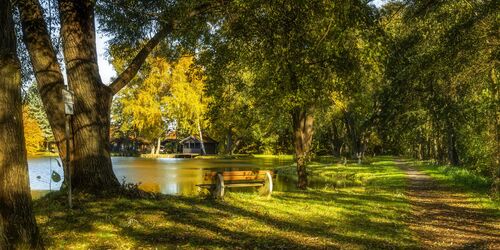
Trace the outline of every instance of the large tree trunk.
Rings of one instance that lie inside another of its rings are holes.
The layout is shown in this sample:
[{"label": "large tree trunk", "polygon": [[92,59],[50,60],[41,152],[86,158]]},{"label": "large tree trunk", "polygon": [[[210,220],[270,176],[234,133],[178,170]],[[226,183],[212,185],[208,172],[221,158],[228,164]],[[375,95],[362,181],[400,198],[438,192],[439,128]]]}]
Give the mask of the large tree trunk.
[{"label": "large tree trunk", "polygon": [[[95,40],[93,1],[60,1],[59,6],[60,10],[63,41],[68,80],[75,94],[75,116],[72,123],[73,135],[73,148],[71,165],[73,170],[72,181],[73,188],[78,191],[97,192],[120,186],[112,170],[110,155],[109,135],[110,119],[109,115],[112,95],[125,86],[133,77],[150,52],[171,30],[171,26],[161,29],[144,47],[134,59],[125,72],[120,75],[111,88],[103,85],[98,73]],[[65,163],[66,148],[64,143],[65,135],[65,118],[61,91],[64,87],[64,79],[53,49],[43,16],[41,6],[37,0],[16,1],[21,15],[24,41],[27,47],[34,70],[38,87],[59,151],[59,155]]]},{"label": "large tree trunk", "polygon": [[0,0],[0,122],[0,140],[3,144],[0,148],[0,249],[32,249],[43,248],[32,209],[26,153],[24,142],[22,116],[21,83],[20,66],[16,51],[16,39],[12,14],[12,8],[10,0]]},{"label": "large tree trunk", "polygon": [[95,36],[94,11],[94,1],[81,1],[59,0],[59,7],[61,26],[61,32],[68,84],[75,94],[74,103],[75,113],[72,120],[73,146],[70,165],[72,169],[72,185],[75,190],[92,192],[111,189],[119,187],[119,183],[112,169],[110,154],[110,110],[112,98],[112,93],[110,88],[102,84],[98,69]]},{"label": "large tree trunk", "polygon": [[23,39],[29,53],[31,63],[33,67],[39,92],[57,145],[61,159],[65,162],[66,151],[65,138],[65,121],[64,108],[62,104],[62,90],[64,87],[64,80],[62,72],[56,57],[44,19],[41,6],[37,0],[16,1],[18,9],[19,9],[23,32]]},{"label": "large tree trunk", "polygon": [[[75,93],[75,115],[72,122],[73,138],[71,166],[73,170],[72,185],[75,190],[96,193],[120,186],[112,170],[110,154],[109,136],[110,120],[110,109],[112,96],[126,86],[135,75],[147,57],[163,38],[173,31],[178,20],[168,20],[162,27],[145,45],[134,58],[128,66],[109,87],[102,84],[98,71],[95,40],[94,9],[95,1],[74,0],[59,0],[59,7],[64,53],[66,65],[68,82]],[[65,121],[61,90],[64,86],[63,76],[54,52],[43,16],[42,9],[38,0],[15,1],[20,11],[24,38],[35,73],[40,94],[59,149],[59,155],[64,161],[66,149],[64,143]],[[205,3],[197,6],[183,17],[193,17],[205,11],[213,3]]]},{"label": "large tree trunk", "polygon": [[313,108],[297,108],[292,111],[292,115],[294,136],[295,158],[296,156],[297,170],[298,180],[297,187],[300,189],[306,189],[308,184],[306,168],[307,163],[309,159],[310,149],[312,141],[313,133],[313,121],[314,123]]}]

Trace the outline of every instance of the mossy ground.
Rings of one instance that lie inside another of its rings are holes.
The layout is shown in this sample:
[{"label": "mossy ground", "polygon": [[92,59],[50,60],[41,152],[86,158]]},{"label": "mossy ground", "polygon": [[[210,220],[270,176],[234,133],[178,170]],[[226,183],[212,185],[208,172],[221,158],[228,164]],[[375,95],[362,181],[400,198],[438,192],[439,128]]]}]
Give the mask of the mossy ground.
[{"label": "mossy ground", "polygon": [[66,208],[65,197],[60,194],[52,194],[35,202],[36,217],[46,245],[50,249],[156,249],[172,248],[195,249],[260,249],[265,248],[322,249],[329,248],[356,249],[419,248],[407,224],[411,211],[405,192],[407,183],[405,175],[390,158],[380,158],[367,165],[347,164],[349,165],[315,163],[311,164],[311,178],[318,184],[306,191],[275,192],[270,198],[261,197],[254,193],[242,192],[229,192],[223,201],[215,201],[202,196],[163,196],[158,199],[134,199],[119,197],[109,198],[77,197],[74,208],[71,212]]}]

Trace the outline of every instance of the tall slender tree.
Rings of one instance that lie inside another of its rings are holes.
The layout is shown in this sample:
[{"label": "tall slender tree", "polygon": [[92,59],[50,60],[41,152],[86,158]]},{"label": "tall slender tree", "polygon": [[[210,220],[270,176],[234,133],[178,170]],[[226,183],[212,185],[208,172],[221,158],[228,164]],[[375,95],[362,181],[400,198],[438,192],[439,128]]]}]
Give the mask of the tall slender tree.
[{"label": "tall slender tree", "polygon": [[11,0],[0,0],[0,140],[4,144],[0,148],[0,249],[15,249],[42,248],[41,242],[32,209],[29,182],[26,149],[24,144],[22,110],[21,87],[21,72],[19,60],[17,54],[16,38],[13,19]]}]

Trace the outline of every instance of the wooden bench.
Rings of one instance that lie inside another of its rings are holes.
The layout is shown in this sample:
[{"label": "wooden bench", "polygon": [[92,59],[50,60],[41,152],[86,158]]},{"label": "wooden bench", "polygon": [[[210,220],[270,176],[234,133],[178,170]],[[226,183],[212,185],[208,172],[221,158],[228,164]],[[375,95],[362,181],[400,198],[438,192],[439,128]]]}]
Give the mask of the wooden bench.
[{"label": "wooden bench", "polygon": [[273,173],[270,171],[223,171],[219,172],[209,172],[204,175],[204,181],[211,183],[206,184],[200,184],[196,186],[208,188],[215,199],[221,199],[224,195],[225,188],[240,187],[260,187],[259,192],[261,195],[270,196],[272,192],[273,188],[273,179],[272,181]]}]

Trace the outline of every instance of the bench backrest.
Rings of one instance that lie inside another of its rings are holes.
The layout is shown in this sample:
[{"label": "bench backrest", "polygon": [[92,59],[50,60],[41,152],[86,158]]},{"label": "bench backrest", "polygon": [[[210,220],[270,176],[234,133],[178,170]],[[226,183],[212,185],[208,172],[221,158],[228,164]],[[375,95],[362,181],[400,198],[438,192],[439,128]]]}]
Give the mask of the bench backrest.
[{"label": "bench backrest", "polygon": [[224,181],[229,181],[256,180],[254,181],[261,180],[265,180],[266,174],[266,173],[270,172],[271,176],[273,175],[272,171],[225,171],[223,172],[214,172],[206,173],[204,179],[205,181],[209,181],[213,179],[218,173],[222,174]]}]

